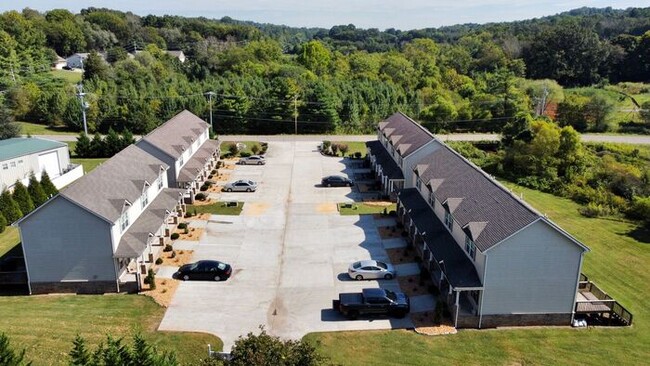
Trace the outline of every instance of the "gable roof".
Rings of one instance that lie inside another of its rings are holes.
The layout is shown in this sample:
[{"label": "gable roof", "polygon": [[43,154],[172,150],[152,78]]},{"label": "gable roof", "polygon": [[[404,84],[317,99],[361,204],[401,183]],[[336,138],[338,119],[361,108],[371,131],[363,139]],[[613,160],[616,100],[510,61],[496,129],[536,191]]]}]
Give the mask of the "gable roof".
[{"label": "gable roof", "polygon": [[24,138],[13,138],[2,140],[0,140],[0,161],[6,160],[45,151],[63,147],[67,147],[67,144],[55,141],[37,138]]},{"label": "gable roof", "polygon": [[427,130],[415,121],[401,112],[397,112],[389,117],[384,121],[379,123],[379,129],[393,144],[396,150],[404,157],[412,153],[430,141],[434,140],[434,136]]},{"label": "gable roof", "polygon": [[404,178],[403,173],[401,169],[395,162],[385,149],[381,143],[377,140],[367,141],[366,145],[369,150],[371,155],[375,157],[377,163],[382,167],[382,171],[389,179],[394,180],[403,180]]},{"label": "gable roof", "polygon": [[175,159],[178,159],[183,153],[203,132],[209,128],[208,124],[200,118],[187,110],[184,110],[166,122],[143,137],[136,145],[140,144],[143,140]]},{"label": "gable roof", "polygon": [[131,145],[126,148],[87,174],[77,180],[61,191],[60,195],[66,198],[110,222],[114,222],[120,217],[125,206],[135,202],[141,196],[146,184],[152,184],[159,176],[161,172],[169,168],[166,164],[138,147]]},{"label": "gable roof", "polygon": [[[487,250],[541,217],[541,215],[487,175],[481,170],[440,141],[436,140],[437,145],[433,152],[422,158],[417,164],[414,170],[420,175],[420,179],[425,182],[435,181],[439,183],[432,187],[434,195],[438,201],[446,203],[454,218],[472,238],[478,248],[482,251]],[[423,165],[427,165],[427,170],[418,170]]]}]

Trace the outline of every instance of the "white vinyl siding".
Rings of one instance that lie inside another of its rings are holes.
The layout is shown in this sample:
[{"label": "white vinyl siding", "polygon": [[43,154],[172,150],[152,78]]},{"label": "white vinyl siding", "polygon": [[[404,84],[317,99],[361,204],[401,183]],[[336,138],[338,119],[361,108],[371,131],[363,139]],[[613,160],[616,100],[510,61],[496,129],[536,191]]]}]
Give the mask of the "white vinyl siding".
[{"label": "white vinyl siding", "polygon": [[453,221],[454,223],[453,217],[449,211],[445,211],[445,224],[450,231],[453,231]]},{"label": "white vinyl siding", "polygon": [[473,261],[475,258],[476,250],[476,246],[473,240],[468,236],[467,235],[465,242],[465,250],[468,254]]}]

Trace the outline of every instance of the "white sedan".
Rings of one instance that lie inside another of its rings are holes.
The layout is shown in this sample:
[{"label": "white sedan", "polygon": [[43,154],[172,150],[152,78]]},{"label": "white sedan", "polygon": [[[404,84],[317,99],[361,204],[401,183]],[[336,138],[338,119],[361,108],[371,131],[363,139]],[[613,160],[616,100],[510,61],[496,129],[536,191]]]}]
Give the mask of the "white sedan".
[{"label": "white sedan", "polygon": [[263,156],[257,155],[252,155],[252,156],[241,158],[238,163],[238,164],[243,165],[264,165],[266,162]]},{"label": "white sedan", "polygon": [[240,180],[226,184],[223,188],[223,191],[228,192],[252,192],[256,191],[257,187],[257,183],[253,181],[247,180]]},{"label": "white sedan", "polygon": [[371,279],[385,279],[390,280],[396,276],[396,272],[393,266],[383,262],[372,260],[365,260],[361,261],[355,262],[349,266],[348,271],[350,278],[358,280]]}]

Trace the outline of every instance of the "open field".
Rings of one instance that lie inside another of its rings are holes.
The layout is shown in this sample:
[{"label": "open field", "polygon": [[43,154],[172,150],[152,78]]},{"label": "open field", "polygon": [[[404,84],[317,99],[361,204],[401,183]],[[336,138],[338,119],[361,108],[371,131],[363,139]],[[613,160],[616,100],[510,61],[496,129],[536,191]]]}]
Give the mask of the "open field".
[{"label": "open field", "polygon": [[18,123],[22,129],[21,133],[24,135],[77,135],[79,132],[69,131],[64,128],[54,127],[50,127],[46,125],[27,122],[23,122],[19,121]]},{"label": "open field", "polygon": [[182,364],[197,364],[200,359],[206,357],[208,343],[220,350],[223,343],[216,337],[209,334],[165,332],[156,331],[165,310],[148,297],[139,295],[111,295],[97,296],[75,295],[46,295],[42,296],[12,296],[0,297],[0,316],[2,323],[0,330],[8,335],[14,348],[26,348],[26,359],[33,361],[33,365],[67,364],[67,354],[77,333],[86,338],[88,346],[92,345],[92,349],[109,334],[115,337],[125,337],[125,341],[130,345],[132,333],[139,331],[153,345],[161,350],[173,350]]},{"label": "open field", "polygon": [[198,214],[204,213],[208,213],[216,215],[232,215],[236,216],[241,214],[244,204],[243,202],[237,202],[237,206],[227,206],[226,202],[218,201],[214,203],[207,205],[187,205],[187,212],[195,212]]},{"label": "open field", "polygon": [[82,78],[82,73],[77,71],[65,70],[53,70],[49,72],[54,76],[58,78],[63,79],[69,83],[72,84],[76,84],[80,82]]},{"label": "open field", "polygon": [[[240,151],[240,153],[243,152],[247,153],[252,154],[251,148],[255,145],[257,145],[261,150],[261,145],[260,141],[236,141],[236,143],[240,143],[244,144],[245,148]],[[234,141],[223,141],[221,144],[221,155],[225,154],[229,152],[229,148],[231,144],[235,143]]]},{"label": "open field", "polygon": [[306,340],[320,340],[322,351],[336,363],[351,365],[381,364],[391,359],[393,364],[428,365],[440,363],[454,364],[641,364],[650,357],[650,301],[647,295],[650,291],[650,273],[647,269],[650,262],[650,245],[634,239],[628,235],[635,227],[633,223],[610,219],[591,219],[583,217],[577,211],[579,206],[569,200],[508,184],[518,194],[523,193],[524,199],[591,248],[591,252],[586,253],[583,271],[587,276],[634,314],[634,326],[629,328],[603,328],[573,329],[569,327],[545,327],[493,330],[462,330],[456,335],[428,337],[405,331],[347,332],[324,333],[307,335]]},{"label": "open field", "polygon": [[361,202],[356,202],[354,203],[339,203],[338,205],[339,213],[342,215],[354,215],[375,214],[379,214],[383,213],[385,208],[387,213],[391,211],[396,211],[396,204],[392,203],[387,205],[382,205],[365,203]]},{"label": "open field", "polygon": [[[367,152],[366,142],[356,141],[336,141],[332,143],[340,144],[338,145],[343,144],[348,146],[348,151],[345,156],[349,156],[354,154],[357,152],[361,153],[362,157],[366,156]],[[337,155],[341,155],[340,151]]]}]

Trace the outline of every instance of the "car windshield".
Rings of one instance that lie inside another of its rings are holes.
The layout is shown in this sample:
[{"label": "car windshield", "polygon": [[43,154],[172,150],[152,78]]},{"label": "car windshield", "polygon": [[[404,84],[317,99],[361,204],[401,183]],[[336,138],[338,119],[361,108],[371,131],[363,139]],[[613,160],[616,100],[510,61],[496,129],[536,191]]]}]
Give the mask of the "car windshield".
[{"label": "car windshield", "polygon": [[353,268],[356,269],[358,269],[361,265],[361,263],[359,262],[357,262],[353,264]]},{"label": "car windshield", "polygon": [[376,265],[381,268],[383,269],[387,269],[387,265],[384,263],[380,262],[376,262]]},{"label": "car windshield", "polygon": [[217,268],[221,270],[225,270],[226,266],[226,264],[224,263],[219,262],[217,266]]},{"label": "car windshield", "polygon": [[389,290],[385,290],[386,296],[388,298],[394,301],[395,301],[397,297],[395,293]]}]

